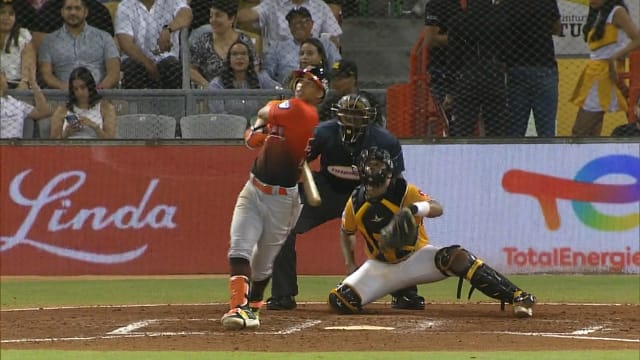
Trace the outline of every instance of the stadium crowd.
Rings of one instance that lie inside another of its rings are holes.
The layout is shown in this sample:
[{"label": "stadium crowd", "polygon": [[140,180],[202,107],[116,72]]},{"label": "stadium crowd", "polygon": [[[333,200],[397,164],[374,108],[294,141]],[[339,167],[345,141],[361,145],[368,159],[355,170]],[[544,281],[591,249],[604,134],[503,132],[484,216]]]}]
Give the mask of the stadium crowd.
[{"label": "stadium crowd", "polygon": [[[32,90],[36,109],[40,98],[39,88],[68,91],[70,100],[89,88],[73,89],[71,75],[80,68],[88,69],[95,84],[96,95],[103,89],[290,89],[291,71],[313,65],[322,66],[334,90],[319,107],[322,121],[332,117],[330,107],[344,90],[345,79],[358,76],[354,59],[346,59],[347,70],[332,75],[332,69],[341,69],[343,25],[344,17],[367,16],[369,1],[341,0],[74,0],[0,0],[0,69],[3,73],[0,138],[20,137],[5,129],[21,127],[8,121],[25,121],[28,112],[18,120],[9,93],[13,90]],[[542,0],[526,7],[517,0],[419,0],[393,13],[391,5],[403,3],[390,0],[390,12],[398,16],[424,16],[425,45],[429,50],[430,91],[448,125],[448,137],[497,136],[520,137],[525,135],[530,112],[535,122],[538,137],[555,137],[558,97],[558,72],[552,36],[563,36],[557,0]],[[605,113],[625,110],[634,100],[624,80],[618,77],[630,52],[640,48],[640,34],[623,0],[592,0],[583,29],[591,60],[577,82],[572,102],[580,108],[571,134],[575,136],[601,136]],[[240,115],[247,118],[247,127],[263,101],[211,99],[206,107],[211,113]],[[99,126],[99,131],[80,132],[76,137],[103,138],[116,136],[114,131]],[[67,120],[51,128],[51,135],[64,137]],[[69,102],[63,117],[75,115],[74,106],[83,106]],[[188,33],[189,43],[181,43],[181,33]],[[32,119],[50,118],[38,112]],[[185,65],[189,81],[184,82]],[[189,64],[182,63],[186,54]]]}]

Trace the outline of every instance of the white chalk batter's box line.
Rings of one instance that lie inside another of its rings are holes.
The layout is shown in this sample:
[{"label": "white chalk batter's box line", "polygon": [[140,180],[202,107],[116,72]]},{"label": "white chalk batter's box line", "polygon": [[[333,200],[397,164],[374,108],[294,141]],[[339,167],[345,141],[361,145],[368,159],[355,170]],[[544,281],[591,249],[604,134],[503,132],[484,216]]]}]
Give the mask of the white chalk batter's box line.
[{"label": "white chalk batter's box line", "polygon": [[[163,304],[132,304],[110,305],[59,306],[51,307],[36,307],[26,308],[0,309],[0,312],[38,311],[47,310],[87,309],[106,308],[126,308],[149,307],[164,307],[169,306],[165,303]],[[627,306],[631,305],[640,307],[640,305],[631,304],[607,303],[566,303],[546,302],[544,303],[536,303],[536,306],[542,306],[546,305],[555,306],[601,306],[614,307]],[[460,301],[448,302],[438,302],[426,304],[441,305],[458,305],[462,304],[495,306],[497,304],[493,302],[468,302]],[[219,306],[223,305],[228,306],[228,303],[215,302],[213,303],[186,303],[182,304],[178,303],[170,304],[173,306],[184,306],[188,307],[201,306]],[[298,305],[326,305],[326,302],[297,302]],[[375,302],[372,304],[382,304],[389,305],[391,302]]]},{"label": "white chalk batter's box line", "polygon": [[[82,337],[48,338],[31,338],[2,340],[1,343],[53,342],[72,341],[81,341],[111,339],[146,337],[179,336],[218,335],[227,335],[231,332],[188,331],[172,332],[154,332],[140,331],[144,328],[153,325],[182,321],[206,321],[217,322],[219,319],[188,319],[184,320],[173,318],[167,319],[150,319],[134,322],[109,332],[105,335]],[[482,334],[502,334],[524,336],[532,336],[589,340],[640,343],[640,339],[632,339],[586,336],[599,331],[613,330],[601,325],[579,329],[569,333],[516,332],[506,331],[495,331],[463,332],[467,334],[473,333]],[[307,320],[278,331],[254,331],[255,335],[283,335],[295,333],[321,324],[322,320]],[[326,328],[327,330],[340,329],[339,331],[356,330],[395,330],[391,327],[378,327],[362,325],[335,327]],[[427,320],[416,322],[415,330],[435,329],[447,321],[436,321]]]}]

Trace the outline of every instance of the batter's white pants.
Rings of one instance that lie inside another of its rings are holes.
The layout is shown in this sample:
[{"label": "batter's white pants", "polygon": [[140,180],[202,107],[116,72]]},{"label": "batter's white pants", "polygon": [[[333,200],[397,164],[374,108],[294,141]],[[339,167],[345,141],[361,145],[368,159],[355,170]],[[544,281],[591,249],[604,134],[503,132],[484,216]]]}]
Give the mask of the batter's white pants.
[{"label": "batter's white pants", "polygon": [[230,246],[228,254],[229,258],[235,257],[250,260],[252,273],[251,280],[260,281],[269,277],[272,273],[273,263],[289,233],[296,223],[302,208],[297,186],[290,188],[285,188],[287,195],[280,195],[276,190],[274,194],[266,194],[253,185],[250,178],[239,194],[232,217],[230,233]]}]

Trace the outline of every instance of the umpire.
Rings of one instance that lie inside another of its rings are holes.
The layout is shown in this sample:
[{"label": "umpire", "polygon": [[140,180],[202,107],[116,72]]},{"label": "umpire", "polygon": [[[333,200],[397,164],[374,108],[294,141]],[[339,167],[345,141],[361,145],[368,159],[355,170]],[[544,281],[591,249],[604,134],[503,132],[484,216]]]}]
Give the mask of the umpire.
[{"label": "umpire", "polygon": [[[396,175],[400,176],[405,167],[400,142],[383,127],[374,124],[378,110],[371,104],[371,100],[360,93],[354,93],[342,97],[333,108],[337,118],[320,123],[315,130],[308,149],[307,160],[311,161],[320,156],[320,172],[314,172],[314,178],[323,201],[319,207],[304,206],[294,229],[289,235],[273,265],[272,282],[272,297],[266,301],[267,310],[290,310],[296,307],[295,297],[298,293],[295,244],[296,235],[304,233],[332,219],[339,218],[351,193],[360,182],[356,162],[361,150],[375,146],[387,150],[391,155]],[[411,309],[420,310],[424,309],[424,298],[418,295],[416,285],[392,294],[392,307],[399,309]]]}]

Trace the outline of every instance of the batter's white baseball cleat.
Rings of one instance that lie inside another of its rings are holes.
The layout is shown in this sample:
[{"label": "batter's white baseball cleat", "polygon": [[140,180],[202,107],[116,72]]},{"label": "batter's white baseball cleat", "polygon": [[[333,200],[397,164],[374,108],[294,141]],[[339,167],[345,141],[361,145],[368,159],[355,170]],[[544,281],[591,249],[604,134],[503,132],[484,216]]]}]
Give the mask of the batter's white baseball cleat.
[{"label": "batter's white baseball cleat", "polygon": [[258,328],[260,324],[258,318],[252,311],[249,307],[237,307],[224,314],[221,320],[223,327],[228,330],[240,330],[246,328],[251,329]]}]

